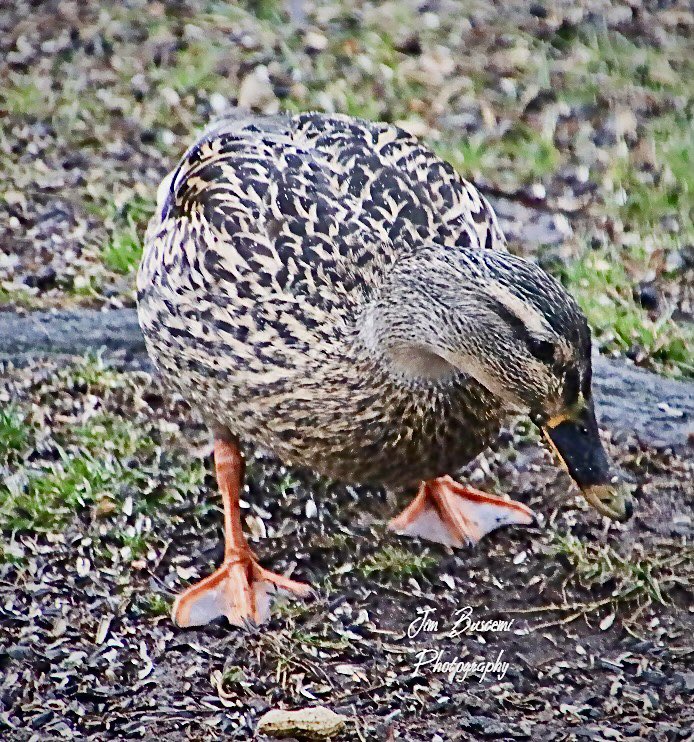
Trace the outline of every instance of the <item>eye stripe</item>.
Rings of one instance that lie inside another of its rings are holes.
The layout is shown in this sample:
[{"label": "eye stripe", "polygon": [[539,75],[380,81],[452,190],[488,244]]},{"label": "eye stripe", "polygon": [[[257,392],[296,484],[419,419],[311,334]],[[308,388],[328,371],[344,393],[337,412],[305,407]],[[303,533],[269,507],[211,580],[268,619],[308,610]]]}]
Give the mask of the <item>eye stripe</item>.
[{"label": "eye stripe", "polygon": [[526,343],[531,336],[524,322],[504,304],[494,298],[490,298],[489,303],[493,312],[506,324],[511,327],[515,336],[519,339]]},{"label": "eye stripe", "polygon": [[544,363],[553,364],[556,360],[556,345],[551,341],[545,339],[537,338],[531,336],[528,340],[527,344],[530,351],[533,356]]},{"label": "eye stripe", "polygon": [[552,341],[544,338],[539,338],[533,335],[521,318],[509,309],[507,305],[502,303],[495,299],[491,299],[490,303],[495,314],[499,317],[512,329],[514,336],[528,348],[533,357],[546,364],[555,364],[557,360],[556,355],[557,347]]},{"label": "eye stripe", "polygon": [[554,334],[552,326],[539,310],[526,300],[518,297],[502,284],[492,281],[488,290],[492,299],[502,306],[523,325],[527,332],[540,337]]}]

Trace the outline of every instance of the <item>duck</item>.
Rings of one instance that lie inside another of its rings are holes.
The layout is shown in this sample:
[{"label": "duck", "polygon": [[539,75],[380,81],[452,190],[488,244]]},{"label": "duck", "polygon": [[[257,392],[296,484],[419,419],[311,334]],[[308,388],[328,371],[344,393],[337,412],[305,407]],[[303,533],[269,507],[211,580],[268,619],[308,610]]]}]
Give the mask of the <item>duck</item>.
[{"label": "duck", "polygon": [[262,567],[244,536],[239,500],[244,484],[244,452],[257,446],[287,463],[336,480],[377,485],[415,497],[387,526],[396,533],[458,548],[474,543],[499,526],[531,524],[536,516],[527,505],[459,483],[452,476],[493,442],[507,419],[524,414],[537,426],[590,505],[612,520],[626,520],[634,509],[628,485],[608,457],[601,441],[591,390],[591,334],[584,314],[565,288],[532,261],[510,253],[492,206],[477,188],[418,139],[397,126],[339,114],[315,113],[262,115],[236,111],[207,127],[158,187],[156,212],[148,225],[137,280],[138,315],[149,355],[167,387],[185,397],[213,434],[215,471],[224,511],[224,558],[218,570],[178,594],[171,613],[178,627],[201,626],[223,616],[233,625],[259,624],[270,616],[273,594],[281,590],[302,598],[311,595],[311,586]]}]

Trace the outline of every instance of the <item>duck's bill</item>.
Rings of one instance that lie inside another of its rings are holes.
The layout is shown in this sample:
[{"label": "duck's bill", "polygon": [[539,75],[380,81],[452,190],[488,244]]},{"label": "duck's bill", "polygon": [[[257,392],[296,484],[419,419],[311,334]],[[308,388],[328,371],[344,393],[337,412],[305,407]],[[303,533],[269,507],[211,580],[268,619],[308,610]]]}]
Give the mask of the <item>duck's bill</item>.
[{"label": "duck's bill", "polygon": [[544,433],[571,476],[578,485],[589,504],[602,514],[614,520],[624,521],[630,518],[633,512],[633,505],[630,486],[616,473],[605,452],[601,442],[592,405],[588,405],[573,419],[564,419],[554,424],[550,423],[542,429]]}]

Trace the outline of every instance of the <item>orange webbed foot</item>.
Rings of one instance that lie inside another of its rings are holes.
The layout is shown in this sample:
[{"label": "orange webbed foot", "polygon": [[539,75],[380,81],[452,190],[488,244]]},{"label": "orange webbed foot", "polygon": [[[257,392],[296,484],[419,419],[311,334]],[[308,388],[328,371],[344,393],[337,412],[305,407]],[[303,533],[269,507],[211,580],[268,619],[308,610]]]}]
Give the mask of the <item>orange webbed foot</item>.
[{"label": "orange webbed foot", "polygon": [[239,500],[240,491],[243,483],[244,461],[235,439],[229,435],[215,436],[214,455],[217,478],[221,493],[224,511],[225,556],[222,565],[212,574],[189,587],[177,597],[172,610],[172,619],[179,627],[202,626],[223,615],[234,626],[244,626],[248,620],[260,624],[269,617],[271,597],[277,590],[283,590],[304,598],[313,592],[310,586],[281,575],[273,573],[259,565],[244,536],[242,527]]},{"label": "orange webbed foot", "polygon": [[536,520],[533,512],[524,504],[486,493],[457,483],[449,475],[422,483],[415,499],[397,516],[390,521],[389,529],[406,536],[417,537],[457,548],[476,543],[485,535],[496,528],[512,524],[527,525]]},{"label": "orange webbed foot", "polygon": [[250,550],[244,550],[228,555],[222,564],[214,573],[188,588],[176,598],[172,611],[172,618],[178,627],[187,627],[204,625],[221,616],[225,616],[231,625],[244,626],[249,619],[259,625],[270,616],[271,595],[279,590],[285,591],[300,597],[307,597],[313,592],[309,585],[272,572],[259,565]]}]

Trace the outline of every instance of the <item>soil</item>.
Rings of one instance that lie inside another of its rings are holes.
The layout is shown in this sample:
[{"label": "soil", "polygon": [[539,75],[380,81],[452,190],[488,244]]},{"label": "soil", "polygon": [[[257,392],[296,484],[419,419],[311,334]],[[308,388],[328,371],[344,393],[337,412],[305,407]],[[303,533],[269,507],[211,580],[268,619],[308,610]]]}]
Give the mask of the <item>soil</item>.
[{"label": "soil", "polygon": [[[394,508],[383,491],[344,486],[286,470],[278,461],[250,451],[246,524],[262,563],[312,583],[318,591],[315,601],[286,604],[267,625],[240,630],[221,624],[189,631],[174,629],[169,618],[146,609],[153,594],[168,602],[186,581],[208,573],[221,557],[221,513],[208,505],[218,501],[208,456],[206,480],[187,497],[162,506],[149,516],[154,539],[146,556],[134,559],[111,547],[114,532],[134,522],[140,499],[167,481],[167,455],[178,452],[192,464],[206,454],[207,433],[181,400],[169,401],[149,374],[113,359],[115,378],[124,384],[102,394],[100,410],[115,406],[132,421],[132,435],[150,436],[157,425],[177,432],[150,465],[140,464],[147,485],[118,492],[118,513],[102,515],[97,507],[80,507],[65,531],[51,534],[23,534],[18,538],[24,561],[0,565],[0,705],[4,739],[222,739],[251,739],[258,716],[268,708],[325,705],[352,718],[341,739],[467,740],[482,739],[688,739],[694,724],[692,654],[692,456],[650,446],[623,432],[605,439],[611,454],[639,483],[637,513],[627,524],[610,523],[589,510],[548,454],[522,427],[502,432],[498,449],[476,460],[459,477],[477,486],[508,493],[540,514],[537,526],[496,531],[473,549],[457,551],[391,535],[384,527]],[[4,395],[31,406],[47,421],[86,414],[94,388],[58,380],[66,361],[47,359],[5,367]],[[440,661],[509,662],[505,674],[451,680],[431,663],[415,674],[419,651],[442,651]],[[509,629],[449,636],[458,610],[469,606],[472,620],[513,621]],[[410,638],[407,631],[426,609],[439,626]],[[39,446],[31,459],[51,456]]]}]

